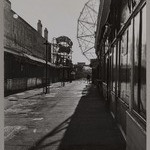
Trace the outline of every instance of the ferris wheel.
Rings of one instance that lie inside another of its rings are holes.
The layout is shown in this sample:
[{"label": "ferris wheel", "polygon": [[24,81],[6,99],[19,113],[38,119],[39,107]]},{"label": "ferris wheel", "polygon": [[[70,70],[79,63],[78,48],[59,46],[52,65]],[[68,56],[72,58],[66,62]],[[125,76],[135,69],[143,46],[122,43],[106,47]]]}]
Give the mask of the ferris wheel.
[{"label": "ferris wheel", "polygon": [[96,57],[94,45],[95,45],[95,34],[97,22],[98,11],[99,7],[99,0],[89,0],[84,6],[82,10],[78,19],[77,28],[77,37],[80,49],[81,49],[82,53],[88,60],[93,59],[97,58]]}]

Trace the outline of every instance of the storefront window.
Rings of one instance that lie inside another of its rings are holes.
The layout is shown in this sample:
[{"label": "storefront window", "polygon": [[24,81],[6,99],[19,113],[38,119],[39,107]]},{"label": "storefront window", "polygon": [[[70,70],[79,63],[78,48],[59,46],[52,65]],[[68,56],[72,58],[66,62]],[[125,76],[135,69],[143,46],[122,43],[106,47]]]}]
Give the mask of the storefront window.
[{"label": "storefront window", "polygon": [[146,112],[146,6],[145,6],[142,11],[142,35],[141,50],[141,75],[140,73],[141,78],[140,93],[140,110],[141,114],[145,116]]},{"label": "storefront window", "polygon": [[115,93],[115,83],[117,74],[116,73],[116,45],[114,45],[113,52],[113,58],[112,71],[112,82],[113,90]]},{"label": "storefront window", "polygon": [[112,52],[112,47],[109,53],[108,57],[109,61],[108,59],[109,63],[109,67],[108,65],[109,70],[108,74],[109,82],[109,87],[112,91],[112,57],[113,53]]},{"label": "storefront window", "polygon": [[126,92],[126,95],[128,99],[129,99],[129,98],[131,95],[131,65],[132,59],[131,61],[132,57],[131,59],[131,54],[133,50],[133,24],[131,23],[128,30],[128,50],[127,54],[128,52],[127,59],[127,79],[126,80],[127,82],[126,87],[127,85],[126,90],[127,88]]},{"label": "storefront window", "polygon": [[140,13],[138,13],[135,18],[134,21],[134,108],[137,112],[138,110],[138,77],[139,73],[138,75],[139,71],[139,45],[140,29]]},{"label": "storefront window", "polygon": [[104,67],[103,65],[104,69],[104,81],[106,84],[107,80],[107,71],[106,73],[107,69],[106,66],[107,68],[106,55],[104,55]]},{"label": "storefront window", "polygon": [[128,67],[127,69],[128,65],[128,31],[126,30],[122,36],[121,41],[121,48],[120,63],[120,96],[127,104],[129,100],[129,98],[127,94],[128,93],[127,90],[127,86],[128,84],[127,79],[128,79],[127,75]]},{"label": "storefront window", "polygon": [[146,118],[146,6],[140,11],[135,18],[134,29],[135,44],[134,47],[135,47],[134,52],[134,103],[133,107],[135,111],[145,118]]},{"label": "storefront window", "polygon": [[105,69],[105,76],[106,82],[108,85],[108,57],[109,56],[105,55],[105,64],[106,62]]},{"label": "storefront window", "polygon": [[117,85],[116,83],[117,89],[117,95],[120,96],[120,73],[119,75],[120,69],[120,64],[119,66],[120,62],[120,52],[121,54],[120,49],[120,38],[117,43],[117,52],[116,50],[117,54],[117,65],[116,63],[117,71],[116,69],[117,75],[117,80],[116,78],[117,81]]}]

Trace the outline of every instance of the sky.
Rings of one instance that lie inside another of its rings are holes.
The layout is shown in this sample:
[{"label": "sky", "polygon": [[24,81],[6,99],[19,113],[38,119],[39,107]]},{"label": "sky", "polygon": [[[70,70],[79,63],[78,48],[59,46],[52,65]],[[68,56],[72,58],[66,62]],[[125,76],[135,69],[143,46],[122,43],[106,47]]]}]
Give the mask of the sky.
[{"label": "sky", "polygon": [[73,44],[72,51],[73,49],[73,57],[72,59],[73,63],[82,62],[86,62],[86,64],[87,64],[91,63],[82,55],[76,36],[77,36],[77,21],[82,10],[85,4],[88,0],[10,0],[11,2],[13,12],[14,11],[27,22],[34,28],[37,29],[37,24],[38,20],[41,20],[43,27],[43,31],[45,27],[48,29],[49,35],[49,42],[52,42],[52,38],[55,37],[63,36],[67,36],[72,40]]}]

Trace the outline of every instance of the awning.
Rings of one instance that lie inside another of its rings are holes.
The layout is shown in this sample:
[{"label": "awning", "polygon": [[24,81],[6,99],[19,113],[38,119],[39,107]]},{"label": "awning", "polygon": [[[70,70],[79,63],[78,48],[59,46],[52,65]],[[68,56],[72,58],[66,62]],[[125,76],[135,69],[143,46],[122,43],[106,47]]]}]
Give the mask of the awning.
[{"label": "awning", "polygon": [[4,46],[4,52],[7,52],[12,54],[15,55],[23,57],[24,55],[16,50],[15,49]]},{"label": "awning", "polygon": [[[45,64],[47,62],[44,60],[39,58],[26,54],[24,54],[25,56],[34,61],[35,61]],[[50,66],[54,67],[58,67],[56,65],[49,62],[47,64]]]},{"label": "awning", "polygon": [[[16,51],[15,49],[11,49],[7,47],[4,47],[4,51],[8,53],[12,53],[11,54],[26,58],[30,59],[31,60],[45,64],[47,62],[45,60],[38,58],[28,54],[21,52]],[[49,62],[48,61],[48,65],[56,68],[61,68],[61,67],[56,65]]]}]

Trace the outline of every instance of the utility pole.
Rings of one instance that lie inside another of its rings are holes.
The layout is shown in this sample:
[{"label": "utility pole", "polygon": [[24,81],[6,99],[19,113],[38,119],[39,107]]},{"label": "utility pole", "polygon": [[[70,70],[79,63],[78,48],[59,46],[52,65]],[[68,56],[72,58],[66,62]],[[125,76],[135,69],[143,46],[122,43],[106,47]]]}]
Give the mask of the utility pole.
[{"label": "utility pole", "polygon": [[48,64],[47,66],[48,62],[48,58],[47,57],[48,53],[47,55],[48,51],[47,53],[48,49],[47,47],[48,45],[49,44],[47,40],[46,41],[44,44],[46,45],[46,61],[45,70],[46,68],[45,77],[45,86],[46,90],[45,88],[45,94],[49,93],[48,92],[47,83],[48,85],[47,71],[48,73]]},{"label": "utility pole", "polygon": [[64,53],[63,55],[63,86],[65,86],[65,76],[64,63]]}]

